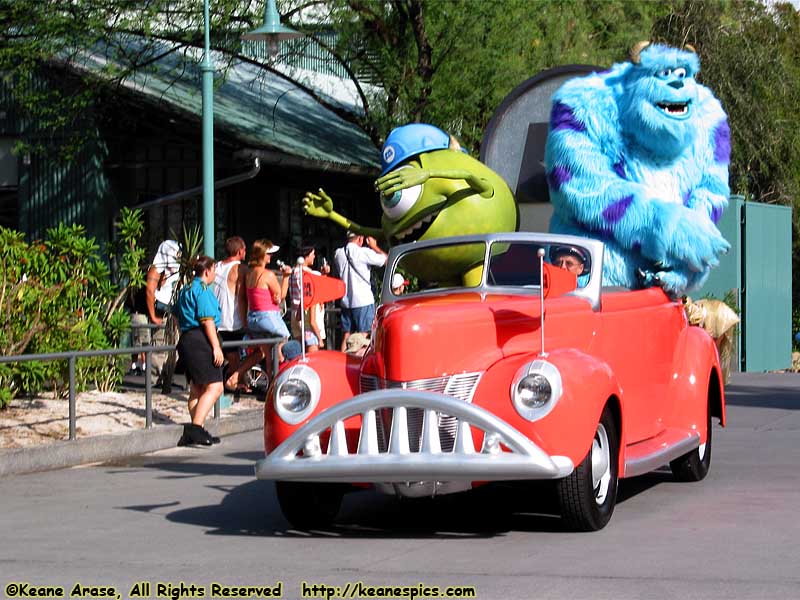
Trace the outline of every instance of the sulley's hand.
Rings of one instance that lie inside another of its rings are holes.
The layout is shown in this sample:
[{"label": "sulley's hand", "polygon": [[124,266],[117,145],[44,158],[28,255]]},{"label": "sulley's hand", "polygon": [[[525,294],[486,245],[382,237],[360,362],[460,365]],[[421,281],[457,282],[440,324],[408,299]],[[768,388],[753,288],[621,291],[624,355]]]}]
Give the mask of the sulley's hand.
[{"label": "sulley's hand", "polygon": [[390,172],[376,180],[376,189],[385,196],[390,196],[397,191],[425,183],[430,177],[430,171],[412,166],[406,166]]},{"label": "sulley's hand", "polygon": [[306,192],[303,201],[304,212],[308,215],[320,218],[330,218],[333,208],[333,201],[321,187],[318,194],[311,192]]},{"label": "sulley's hand", "polygon": [[730,245],[722,236],[717,228],[704,213],[673,204],[661,204],[654,220],[654,233],[642,244],[642,253],[655,262],[659,262],[677,267],[685,266],[689,271],[703,272],[719,264],[719,256],[728,252]]}]

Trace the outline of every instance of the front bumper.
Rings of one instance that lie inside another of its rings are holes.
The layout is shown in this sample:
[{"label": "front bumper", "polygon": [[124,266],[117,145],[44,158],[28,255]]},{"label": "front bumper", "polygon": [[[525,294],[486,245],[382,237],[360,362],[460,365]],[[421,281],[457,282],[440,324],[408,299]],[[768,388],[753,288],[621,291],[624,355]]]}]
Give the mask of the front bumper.
[{"label": "front bumper", "polygon": [[[291,435],[272,452],[255,465],[257,479],[327,482],[365,482],[379,483],[437,481],[489,481],[563,478],[574,470],[574,463],[566,456],[550,456],[524,435],[483,408],[441,394],[397,389],[365,393],[325,410]],[[440,443],[437,412],[457,418],[457,430],[452,450],[443,451]],[[423,409],[424,413],[419,451],[410,450],[407,411],[411,408]],[[393,408],[387,447],[382,452],[378,439],[377,410]],[[347,444],[344,421],[359,414],[361,419],[358,447],[351,450]],[[474,448],[471,427],[483,431],[484,441],[480,451]],[[328,448],[321,448],[320,438],[329,432]]]}]

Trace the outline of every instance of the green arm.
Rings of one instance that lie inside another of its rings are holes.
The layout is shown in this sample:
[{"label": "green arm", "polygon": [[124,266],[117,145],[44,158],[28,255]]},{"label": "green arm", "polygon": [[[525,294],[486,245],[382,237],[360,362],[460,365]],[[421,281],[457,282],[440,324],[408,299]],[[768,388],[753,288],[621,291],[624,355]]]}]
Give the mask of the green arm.
[{"label": "green arm", "polygon": [[319,218],[327,218],[346,230],[355,232],[360,235],[371,236],[384,241],[384,235],[381,229],[366,227],[360,225],[350,220],[338,213],[333,209],[333,202],[329,195],[320,187],[317,193],[307,192],[303,199],[304,212],[309,215]]},{"label": "green arm", "polygon": [[482,197],[487,198],[492,197],[494,190],[492,185],[486,180],[480,178],[470,171],[458,169],[448,170],[430,170],[412,167],[395,170],[376,180],[376,186],[381,193],[388,196],[400,190],[424,183],[430,178],[455,179],[462,179]]}]

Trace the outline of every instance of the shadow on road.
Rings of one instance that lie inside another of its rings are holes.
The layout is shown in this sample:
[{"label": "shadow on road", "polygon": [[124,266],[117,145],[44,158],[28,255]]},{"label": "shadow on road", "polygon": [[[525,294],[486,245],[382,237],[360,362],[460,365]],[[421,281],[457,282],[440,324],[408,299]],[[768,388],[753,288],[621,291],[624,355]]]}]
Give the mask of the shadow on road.
[{"label": "shadow on road", "polygon": [[725,393],[726,404],[733,406],[742,406],[763,407],[790,410],[800,410],[800,390],[796,387],[800,379],[794,379],[792,387],[776,386],[772,387],[739,385],[732,385],[726,388]]},{"label": "shadow on road", "polygon": [[[527,485],[486,487],[469,492],[435,498],[399,499],[367,490],[347,494],[335,524],[327,529],[308,532],[294,530],[281,514],[273,482],[253,481],[228,489],[221,504],[174,510],[166,516],[171,521],[210,529],[209,534],[231,536],[370,538],[391,539],[439,539],[486,538],[502,536],[511,531],[540,532],[563,532],[554,487],[545,483],[535,483]],[[620,482],[619,502],[623,502],[662,483],[672,481],[670,473],[658,472]],[[161,464],[160,468],[170,468],[180,473],[188,473],[194,469],[195,475],[228,473],[240,475],[240,471],[227,465],[183,464]],[[128,506],[128,510],[147,510],[147,507]]]}]

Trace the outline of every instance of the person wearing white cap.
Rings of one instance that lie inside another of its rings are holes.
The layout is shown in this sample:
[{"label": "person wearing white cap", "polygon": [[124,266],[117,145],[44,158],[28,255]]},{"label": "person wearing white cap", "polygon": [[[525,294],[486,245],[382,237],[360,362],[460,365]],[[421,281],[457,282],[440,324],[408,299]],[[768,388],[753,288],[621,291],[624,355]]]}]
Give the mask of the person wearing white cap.
[{"label": "person wearing white cap", "polygon": [[[173,293],[179,278],[180,260],[181,251],[178,242],[174,240],[165,240],[160,244],[146,276],[145,299],[148,320],[151,325],[161,326],[173,302]],[[149,341],[153,345],[162,345],[166,344],[164,327],[153,328]],[[166,359],[166,353],[153,353],[151,358],[153,368],[158,376]]]},{"label": "person wearing white cap", "polygon": [[404,279],[403,275],[399,273],[395,273],[392,277],[391,284],[392,293],[395,295],[402,295],[405,291],[405,287],[409,284],[408,280]]}]

